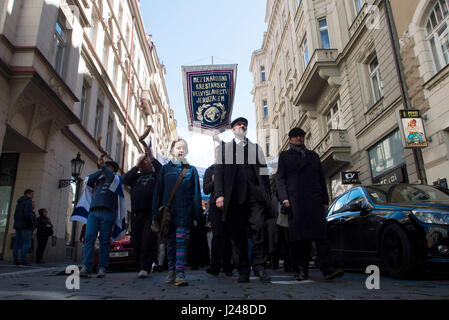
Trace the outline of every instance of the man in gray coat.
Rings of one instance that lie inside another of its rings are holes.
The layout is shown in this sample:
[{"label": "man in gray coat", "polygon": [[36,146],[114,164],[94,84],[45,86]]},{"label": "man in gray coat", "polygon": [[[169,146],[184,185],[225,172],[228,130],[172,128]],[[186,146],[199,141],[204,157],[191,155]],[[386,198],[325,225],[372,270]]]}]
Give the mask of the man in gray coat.
[{"label": "man in gray coat", "polygon": [[329,202],[325,179],[321,163],[318,154],[305,148],[304,141],[305,132],[300,128],[293,128],[289,133],[290,149],[279,154],[278,167],[276,176],[278,193],[281,204],[289,210],[288,223],[289,239],[292,246],[293,262],[295,270],[295,279],[299,281],[307,279],[309,264],[311,257],[311,248],[312,240],[316,243],[318,264],[326,280],[343,276],[344,272],[340,269],[336,270],[331,266],[329,245],[326,240],[326,214]]}]

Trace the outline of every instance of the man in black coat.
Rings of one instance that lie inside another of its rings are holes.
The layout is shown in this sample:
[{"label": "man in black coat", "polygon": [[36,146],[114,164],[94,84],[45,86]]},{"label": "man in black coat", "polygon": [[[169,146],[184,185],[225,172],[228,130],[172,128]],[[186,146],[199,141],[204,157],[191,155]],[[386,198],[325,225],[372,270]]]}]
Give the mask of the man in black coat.
[{"label": "man in black coat", "polygon": [[[18,265],[20,264],[30,266],[31,264],[27,259],[27,255],[31,245],[31,238],[36,222],[36,218],[33,209],[33,204],[32,200],[34,196],[34,191],[30,189],[26,189],[23,196],[18,199],[14,215],[14,224],[13,228],[16,229],[13,252],[13,256],[14,264]],[[20,252],[20,260],[19,257],[19,250]]]},{"label": "man in black coat", "polygon": [[147,278],[151,270],[152,262],[156,261],[157,248],[156,247],[156,237],[154,233],[151,229],[152,217],[152,200],[154,187],[157,179],[157,176],[162,166],[157,159],[153,158],[151,151],[148,147],[145,155],[140,157],[136,166],[127,172],[123,179],[123,183],[131,188],[131,241],[137,260],[137,264],[139,269],[138,278]]},{"label": "man in black coat", "polygon": [[343,276],[343,271],[334,269],[331,265],[329,245],[326,240],[326,214],[329,202],[325,179],[321,163],[318,154],[305,148],[304,143],[305,132],[300,128],[294,128],[289,133],[290,149],[279,154],[278,167],[276,176],[279,199],[282,205],[289,209],[288,222],[289,239],[292,245],[293,261],[296,270],[295,279],[299,281],[307,279],[309,264],[311,257],[311,245],[313,239],[316,243],[318,264],[326,280]]},{"label": "man in black coat", "polygon": [[238,282],[249,282],[250,268],[248,253],[248,230],[253,242],[251,256],[251,264],[255,273],[263,283],[270,282],[270,278],[264,269],[267,258],[267,254],[264,242],[266,230],[263,225],[267,219],[274,217],[274,210],[272,206],[268,173],[263,153],[259,146],[246,139],[248,121],[244,118],[237,118],[230,125],[235,137],[232,141],[221,145],[218,151],[219,156],[215,165],[214,187],[217,207],[223,210],[223,219],[228,225],[235,253],[238,258],[237,266],[239,273]]},{"label": "man in black coat", "polygon": [[227,276],[232,276],[233,266],[231,262],[232,258],[232,244],[229,235],[229,230],[225,230],[225,225],[222,219],[222,211],[217,208],[215,201],[214,182],[215,178],[214,171],[214,165],[212,165],[206,169],[203,180],[203,190],[206,195],[210,194],[209,203],[209,217],[212,227],[211,256],[211,266],[205,271],[208,273],[217,276],[221,269]]},{"label": "man in black coat", "polygon": [[53,235],[53,226],[48,216],[48,212],[46,208],[42,208],[38,210],[39,216],[37,219],[36,227],[37,229],[36,237],[38,243],[36,251],[36,263],[40,264],[45,263],[42,259],[45,248],[49,237]]}]

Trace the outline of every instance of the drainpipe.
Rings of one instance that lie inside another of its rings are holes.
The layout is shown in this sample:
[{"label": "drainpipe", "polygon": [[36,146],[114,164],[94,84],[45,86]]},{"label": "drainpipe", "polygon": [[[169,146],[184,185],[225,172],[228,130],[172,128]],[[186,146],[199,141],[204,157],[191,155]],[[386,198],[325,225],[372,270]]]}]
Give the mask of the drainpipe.
[{"label": "drainpipe", "polygon": [[125,154],[126,148],[126,143],[128,124],[128,115],[129,97],[130,93],[131,77],[131,69],[133,61],[132,62],[133,54],[133,47],[134,47],[133,43],[134,27],[135,22],[135,18],[133,15],[132,24],[132,28],[130,42],[131,40],[130,49],[130,53],[128,71],[128,85],[126,101],[125,116],[124,140],[124,142],[122,159],[122,163],[121,166],[123,171],[124,169]]},{"label": "drainpipe", "polygon": [[[386,20],[389,32],[391,43],[393,50],[393,55],[397,72],[398,78],[400,85],[401,93],[404,104],[404,109],[412,109],[405,78],[403,66],[400,59],[400,49],[398,36],[394,21],[390,0],[384,0],[385,7],[386,13]],[[427,179],[424,167],[424,163],[421,149],[412,148],[417,174],[421,184],[427,184]]]}]

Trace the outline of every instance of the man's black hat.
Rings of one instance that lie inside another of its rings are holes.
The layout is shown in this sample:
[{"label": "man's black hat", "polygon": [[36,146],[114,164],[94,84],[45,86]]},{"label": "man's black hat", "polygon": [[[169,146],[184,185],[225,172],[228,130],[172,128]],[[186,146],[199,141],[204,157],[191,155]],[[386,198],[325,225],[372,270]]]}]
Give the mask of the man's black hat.
[{"label": "man's black hat", "polygon": [[297,136],[305,136],[306,134],[306,132],[305,131],[298,127],[291,129],[289,133],[288,134],[289,138]]},{"label": "man's black hat", "polygon": [[247,126],[248,124],[248,120],[246,118],[242,117],[239,117],[237,118],[231,122],[231,128],[233,128],[233,127],[237,122],[241,121],[246,123]]}]

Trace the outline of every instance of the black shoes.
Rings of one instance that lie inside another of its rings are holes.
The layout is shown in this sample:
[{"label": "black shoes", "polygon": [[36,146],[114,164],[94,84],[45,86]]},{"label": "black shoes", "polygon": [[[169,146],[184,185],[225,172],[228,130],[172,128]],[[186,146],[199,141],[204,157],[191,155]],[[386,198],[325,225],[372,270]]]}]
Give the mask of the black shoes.
[{"label": "black shoes", "polygon": [[233,275],[233,271],[231,270],[228,270],[224,271],[225,275],[229,277],[232,277]]},{"label": "black shoes", "polygon": [[23,261],[19,264],[26,266],[31,266],[33,265],[29,262],[27,261]]},{"label": "black shoes", "polygon": [[210,274],[214,276],[218,276],[219,275],[219,271],[216,269],[212,267],[210,267],[206,269],[206,271],[209,275]]},{"label": "black shoes", "polygon": [[324,274],[324,279],[326,280],[330,280],[341,277],[344,275],[344,271],[342,269],[338,269],[334,271],[329,273]]},{"label": "black shoes", "polygon": [[249,275],[244,274],[240,274],[238,277],[237,282],[242,283],[246,283],[250,282]]},{"label": "black shoes", "polygon": [[300,281],[307,280],[308,278],[308,269],[307,269],[300,267],[299,268],[299,272],[294,272],[294,279],[298,281]]}]

